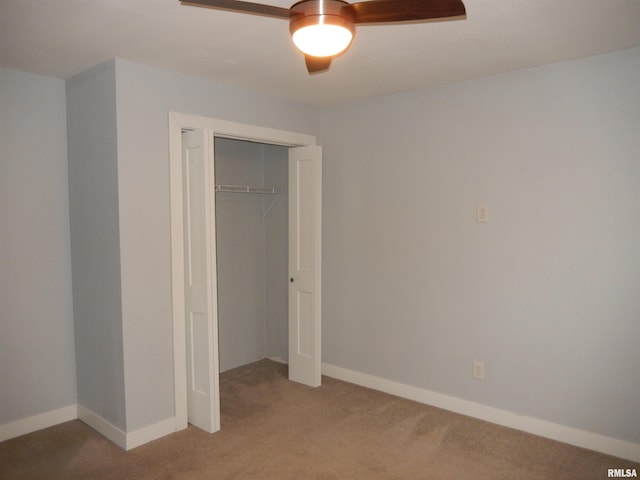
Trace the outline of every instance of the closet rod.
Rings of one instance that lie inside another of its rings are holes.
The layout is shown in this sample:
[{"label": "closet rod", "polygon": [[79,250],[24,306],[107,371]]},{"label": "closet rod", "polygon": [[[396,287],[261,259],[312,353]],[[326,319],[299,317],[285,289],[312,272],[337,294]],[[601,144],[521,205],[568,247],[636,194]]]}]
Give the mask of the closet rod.
[{"label": "closet rod", "polygon": [[276,198],[272,202],[262,216],[263,221],[267,217],[282,195],[286,191],[282,188],[274,187],[256,187],[232,185],[215,185],[215,192],[238,193],[267,194],[276,194]]},{"label": "closet rod", "polygon": [[227,185],[215,185],[215,192],[240,193],[272,194],[282,194],[284,191],[284,189],[275,187],[255,187],[249,186]]}]

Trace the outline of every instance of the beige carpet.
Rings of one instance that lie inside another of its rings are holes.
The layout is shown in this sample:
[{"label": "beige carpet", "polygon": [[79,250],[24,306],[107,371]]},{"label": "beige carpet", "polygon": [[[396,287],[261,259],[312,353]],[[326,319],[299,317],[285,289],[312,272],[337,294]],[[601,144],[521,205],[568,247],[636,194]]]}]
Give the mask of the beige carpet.
[{"label": "beige carpet", "polygon": [[535,479],[605,479],[609,468],[637,468],[640,473],[640,465],[490,424],[325,377],[321,388],[312,389],[286,380],[286,366],[264,360],[221,375],[222,431],[211,435],[192,427],[125,453],[78,420],[0,443],[0,479],[137,479],[318,479],[462,479],[466,480]]}]

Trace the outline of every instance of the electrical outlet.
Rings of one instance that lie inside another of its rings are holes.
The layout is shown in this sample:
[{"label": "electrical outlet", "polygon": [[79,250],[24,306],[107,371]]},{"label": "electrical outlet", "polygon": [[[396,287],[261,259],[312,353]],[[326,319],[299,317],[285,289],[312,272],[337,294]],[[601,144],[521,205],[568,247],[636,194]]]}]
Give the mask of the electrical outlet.
[{"label": "electrical outlet", "polygon": [[474,361],[473,363],[472,372],[472,377],[475,379],[480,380],[484,380],[485,370],[485,366],[483,362],[478,361]]}]

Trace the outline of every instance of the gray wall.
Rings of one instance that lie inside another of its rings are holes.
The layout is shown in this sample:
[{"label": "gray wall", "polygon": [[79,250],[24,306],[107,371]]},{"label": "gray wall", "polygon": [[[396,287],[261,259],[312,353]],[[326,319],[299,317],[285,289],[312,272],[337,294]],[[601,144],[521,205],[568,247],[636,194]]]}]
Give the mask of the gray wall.
[{"label": "gray wall", "polygon": [[122,302],[127,418],[127,429],[131,431],[166,419],[174,415],[172,323],[171,318],[168,115],[170,110],[309,134],[315,134],[318,114],[313,107],[218,85],[201,80],[132,63],[118,59],[116,63],[119,215],[122,286]]},{"label": "gray wall", "polygon": [[[626,51],[325,109],[321,112],[320,144],[324,146],[323,362],[549,421],[640,443],[640,350],[637,343],[640,336],[640,134],[640,48]],[[473,359],[486,362],[486,379],[482,382],[470,378]],[[489,203],[489,224],[475,223],[475,204]]]},{"label": "gray wall", "polygon": [[[275,198],[271,195],[220,192],[216,194],[216,224],[218,275],[218,308],[220,359],[220,370],[225,371],[270,356],[287,357],[287,310],[282,308],[283,299],[287,299],[287,231],[286,196],[282,197],[264,220],[263,214]],[[229,139],[215,139],[215,175],[217,184],[257,186],[286,186],[287,148]]]},{"label": "gray wall", "polygon": [[119,234],[117,146],[116,129],[116,90],[115,63],[111,61],[67,81],[67,102],[69,165],[69,196],[70,204],[76,356],[78,391],[78,403],[92,411],[119,428],[126,431],[126,414],[124,388],[123,337],[122,324]]},{"label": "gray wall", "polygon": [[65,97],[64,81],[0,68],[0,424],[76,404],[76,394],[69,230]]}]

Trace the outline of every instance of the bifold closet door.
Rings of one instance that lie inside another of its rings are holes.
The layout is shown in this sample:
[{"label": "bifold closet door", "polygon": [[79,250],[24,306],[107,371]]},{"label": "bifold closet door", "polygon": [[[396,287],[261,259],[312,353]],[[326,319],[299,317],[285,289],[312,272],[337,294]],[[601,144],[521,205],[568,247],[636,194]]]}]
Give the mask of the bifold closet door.
[{"label": "bifold closet door", "polygon": [[321,258],[322,190],[322,149],[318,146],[293,148],[289,149],[289,335],[289,379],[314,387],[321,385]]},{"label": "bifold closet door", "polygon": [[218,386],[217,361],[213,346],[217,344],[217,333],[213,327],[212,315],[215,311],[215,300],[213,294],[215,287],[212,259],[215,236],[209,208],[212,194],[207,187],[213,176],[210,163],[210,146],[204,130],[182,132],[183,150],[183,189],[185,292],[185,301],[188,422],[210,433],[219,430],[218,407],[214,393]]}]

